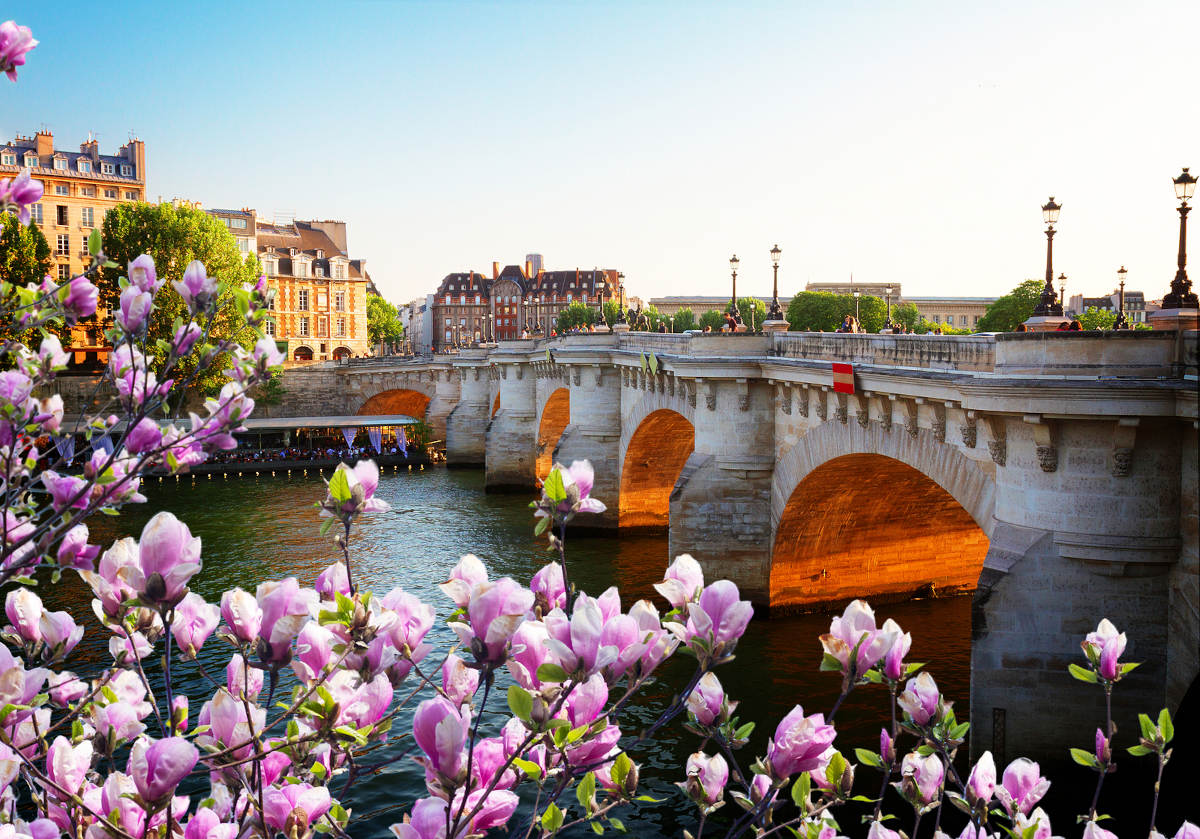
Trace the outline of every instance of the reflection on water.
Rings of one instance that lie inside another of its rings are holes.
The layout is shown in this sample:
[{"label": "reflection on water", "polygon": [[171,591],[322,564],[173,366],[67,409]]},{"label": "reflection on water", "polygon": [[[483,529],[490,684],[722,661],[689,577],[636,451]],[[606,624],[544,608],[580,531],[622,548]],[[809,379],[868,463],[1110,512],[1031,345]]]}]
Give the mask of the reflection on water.
[{"label": "reflection on water", "polygon": [[[507,575],[525,581],[549,559],[544,541],[534,540],[527,497],[485,495],[482,472],[435,470],[384,475],[378,493],[395,512],[366,518],[353,542],[354,573],[361,586],[382,593],[399,585],[432,603],[442,616],[449,613],[448,602],[436,588],[464,552],[478,554],[494,576]],[[136,535],[151,514],[165,508],[177,514],[203,541],[204,569],[192,587],[212,602],[233,585],[251,589],[263,579],[294,575],[307,583],[338,556],[332,540],[318,535],[320,521],[313,506],[325,492],[319,478],[264,478],[149,484],[149,503],[115,520],[93,521],[94,539],[103,543],[122,535]],[[828,629],[828,615],[803,615],[753,622],[740,645],[736,660],[717,673],[733,698],[740,700],[739,716],[761,723],[739,760],[747,767],[763,750],[776,721],[799,703],[810,713],[831,708],[840,684],[835,674],[819,673],[819,635]],[[969,675],[970,601],[966,598],[882,606],[878,618],[892,617],[914,636],[911,660],[930,661],[943,692],[956,698],[960,719],[966,719]],[[594,594],[617,584],[626,602],[654,595],[652,587],[668,561],[666,536],[578,537],[567,534],[572,582]],[[672,782],[682,779],[682,763],[698,743],[675,721],[653,746],[632,756],[644,766],[645,791],[665,802],[619,814],[634,836],[680,835],[681,828],[693,825],[692,811]],[[347,804],[360,816],[418,797],[423,791],[416,765],[403,761],[356,785]],[[877,688],[855,692],[838,713],[839,744],[848,754],[855,745],[878,749],[878,728],[887,714],[887,695]],[[629,733],[649,724],[690,674],[690,660],[681,656],[666,666],[639,709],[621,725]],[[42,592],[51,608],[65,608],[94,628],[87,594],[71,574],[62,585]],[[106,637],[91,631],[71,665],[82,673],[100,667],[107,661]],[[354,836],[381,836],[401,812],[382,812],[355,826]],[[221,674],[230,653],[214,638],[201,653],[206,668]],[[197,714],[201,696],[212,692],[192,675],[183,684]],[[440,623],[430,635],[435,647],[445,648],[455,636]],[[401,715],[392,732],[410,731],[410,716]],[[874,793],[878,777],[865,774],[864,790]],[[710,824],[732,815],[728,806]]]}]

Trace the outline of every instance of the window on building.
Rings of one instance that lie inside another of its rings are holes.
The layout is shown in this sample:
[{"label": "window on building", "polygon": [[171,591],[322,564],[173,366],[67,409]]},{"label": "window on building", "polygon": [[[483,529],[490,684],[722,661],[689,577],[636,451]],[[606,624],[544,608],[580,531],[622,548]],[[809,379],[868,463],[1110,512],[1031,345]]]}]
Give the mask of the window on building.
[{"label": "window on building", "polygon": [[131,165],[127,165],[123,164],[120,172],[122,177],[132,177],[133,169]]},{"label": "window on building", "polygon": [[59,280],[61,281],[70,279],[70,268],[68,264],[59,264],[57,267],[57,275]]},{"label": "window on building", "polygon": [[293,257],[297,255],[297,250],[295,247],[291,247],[290,249],[289,247],[289,255]]},{"label": "window on building", "polygon": [[981,315],[975,315],[974,318],[974,325],[978,325],[981,319]]},{"label": "window on building", "polygon": [[24,165],[28,168],[39,168],[39,157],[35,154],[26,154],[24,157]]},{"label": "window on building", "polygon": [[41,203],[37,203],[30,205],[31,215],[31,220],[39,225],[43,224],[43,208]]},{"label": "window on building", "polygon": [[317,321],[318,336],[323,337],[327,337],[327,323],[325,318],[321,316]]},{"label": "window on building", "polygon": [[82,157],[78,159],[78,170],[83,173],[89,173],[93,172],[92,161]]},{"label": "window on building", "polygon": [[308,266],[306,262],[295,260],[297,261],[293,261],[293,275],[297,277],[308,277]]},{"label": "window on building", "polygon": [[960,326],[967,326],[968,322],[968,318],[967,315],[960,315]]},{"label": "window on building", "polygon": [[475,304],[478,305],[481,303],[481,298],[479,294],[475,294]]},{"label": "window on building", "polygon": [[64,205],[56,205],[57,214],[56,215],[56,224],[65,226],[69,223],[68,216],[68,208]]},{"label": "window on building", "polygon": [[88,254],[88,246],[89,234],[82,234],[80,237],[80,253],[84,255]]},{"label": "window on building", "polygon": [[80,195],[84,197],[95,197],[96,194],[95,187],[91,186],[82,186],[80,189]]},{"label": "window on building", "polygon": [[139,193],[135,190],[125,190],[124,196],[126,200],[131,200],[136,201],[139,197]]},{"label": "window on building", "polygon": [[465,294],[461,294],[460,297],[460,305],[466,305],[467,303],[467,297]]},{"label": "window on building", "polygon": [[340,291],[334,293],[334,308],[338,311],[345,311],[345,292]]},{"label": "window on building", "polygon": [[94,226],[94,208],[90,207],[83,207],[81,210],[81,226],[90,228]]},{"label": "window on building", "polygon": [[319,259],[324,259],[324,253],[323,249],[317,249],[316,252],[316,258]]},{"label": "window on building", "polygon": [[309,334],[309,317],[301,317],[298,321],[298,325],[299,335],[306,338]]},{"label": "window on building", "polygon": [[17,161],[17,158],[15,154],[10,152],[6,152],[0,156],[0,164],[15,166]]},{"label": "window on building", "polygon": [[114,174],[114,166],[112,163],[104,162],[101,165],[101,173],[106,175],[110,175]]},{"label": "window on building", "polygon": [[276,334],[276,325],[274,320],[270,318],[266,318],[264,326],[265,334],[270,337],[274,337]]},{"label": "window on building", "polygon": [[298,309],[302,311],[307,311],[309,308],[309,289],[300,289],[298,292]]},{"label": "window on building", "polygon": [[250,240],[245,237],[237,237],[238,247],[239,245],[239,251],[243,253],[248,253],[250,250]]},{"label": "window on building", "polygon": [[940,315],[936,314],[932,316],[933,323],[939,323],[941,322]]},{"label": "window on building", "polygon": [[449,295],[445,295],[444,302],[445,305],[451,305],[451,296]]},{"label": "window on building", "polygon": [[69,234],[57,234],[57,255],[69,255]]},{"label": "window on building", "polygon": [[111,188],[105,188],[103,192],[104,198],[109,199],[118,199],[118,190]]},{"label": "window on building", "polygon": [[67,196],[70,194],[70,190],[69,185],[65,184],[55,184],[55,195]]},{"label": "window on building", "polygon": [[322,279],[325,275],[325,269],[318,265],[315,269],[315,276]]},{"label": "window on building", "polygon": [[345,268],[344,264],[338,262],[334,264],[334,278],[341,279],[345,278]]},{"label": "window on building", "polygon": [[447,328],[445,332],[445,339],[446,343],[450,343],[453,341],[452,332],[451,328]]},{"label": "window on building", "polygon": [[341,337],[346,335],[346,323],[345,318],[339,318],[336,319],[336,335]]},{"label": "window on building", "polygon": [[67,170],[68,166],[68,160],[64,157],[59,157],[54,159],[53,166],[54,169],[63,171]]},{"label": "window on building", "polygon": [[263,260],[264,273],[268,276],[275,276],[275,264],[273,260],[265,259],[267,260]]}]

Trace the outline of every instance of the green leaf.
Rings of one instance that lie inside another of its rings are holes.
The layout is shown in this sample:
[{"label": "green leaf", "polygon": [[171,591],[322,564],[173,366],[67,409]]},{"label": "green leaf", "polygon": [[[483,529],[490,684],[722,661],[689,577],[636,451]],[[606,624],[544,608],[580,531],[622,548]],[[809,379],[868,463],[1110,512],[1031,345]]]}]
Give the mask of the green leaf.
[{"label": "green leaf", "polygon": [[951,730],[950,735],[951,739],[959,740],[963,739],[969,730],[970,726],[970,722],[965,722],[956,726]]},{"label": "green leaf", "polygon": [[587,814],[591,814],[592,799],[595,793],[596,787],[596,781],[594,772],[588,772],[578,784],[576,790],[576,798]]},{"label": "green leaf", "polygon": [[648,795],[643,794],[636,797],[634,800],[637,801],[653,803],[660,803],[666,799],[657,799],[652,797]]},{"label": "green leaf", "polygon": [[1121,676],[1123,676],[1140,666],[1141,662],[1132,662],[1130,663],[1126,663],[1121,666]]},{"label": "green leaf", "polygon": [[528,721],[532,712],[533,702],[533,698],[530,693],[518,685],[515,684],[509,687],[507,695],[508,703],[510,709],[516,717],[524,721]]},{"label": "green leaf", "polygon": [[609,821],[610,825],[616,830],[621,833],[626,833],[628,832],[623,823],[620,819],[614,818],[610,818]]},{"label": "green leaf", "polygon": [[811,778],[809,772],[802,772],[793,785],[791,791],[791,795],[793,802],[805,812],[806,812],[811,789]]},{"label": "green leaf", "polygon": [[739,727],[734,734],[734,738],[739,740],[747,738],[753,732],[755,725],[753,721]]},{"label": "green leaf", "polygon": [[842,672],[842,665],[840,661],[829,653],[824,653],[820,667],[820,671],[827,672]]},{"label": "green leaf", "polygon": [[536,675],[537,679],[541,682],[561,683],[568,679],[568,675],[562,667],[556,664],[549,662],[545,662],[539,666]]},{"label": "green leaf", "polygon": [[856,748],[855,753],[856,757],[861,764],[878,768],[882,766],[882,759],[880,755],[870,750],[862,748]]},{"label": "green leaf", "polygon": [[95,256],[100,253],[102,243],[101,232],[99,228],[93,228],[88,238],[87,247],[89,255]]},{"label": "green leaf", "polygon": [[1146,746],[1140,745],[1136,745],[1128,748],[1129,753],[1134,756],[1143,756],[1155,753],[1155,750]]},{"label": "green leaf", "polygon": [[621,752],[613,763],[610,773],[613,783],[622,788],[632,766],[632,762],[625,752]]},{"label": "green leaf", "polygon": [[1071,675],[1078,680],[1085,682],[1094,684],[1098,681],[1096,673],[1075,663],[1071,663],[1068,668]]},{"label": "green leaf", "polygon": [[526,775],[534,780],[540,780],[542,776],[542,770],[537,764],[530,761],[519,758],[513,758],[512,763]]},{"label": "green leaf", "polygon": [[335,471],[328,484],[328,490],[332,498],[340,504],[350,500],[351,496],[351,492],[346,475],[346,470],[338,467]]},{"label": "green leaf", "polygon": [[847,762],[840,752],[835,751],[828,763],[825,772],[826,778],[830,784],[837,786],[847,766]]},{"label": "green leaf", "polygon": [[310,769],[311,774],[318,778],[323,778],[327,775],[327,770],[324,764],[319,761],[314,761]]},{"label": "green leaf", "polygon": [[1071,748],[1070,753],[1073,760],[1078,764],[1092,768],[1098,767],[1098,762],[1094,754],[1086,750],[1077,748]]},{"label": "green leaf", "polygon": [[590,823],[590,825],[594,833],[601,836],[604,832],[604,830],[600,823],[594,821]]},{"label": "green leaf", "polygon": [[543,492],[549,500],[555,504],[558,504],[566,499],[566,491],[561,472],[561,470],[554,468],[547,477],[543,485]]},{"label": "green leaf", "polygon": [[334,522],[334,518],[326,518],[322,523],[319,532],[320,535],[323,536],[327,535],[332,526]]},{"label": "green leaf", "polygon": [[1163,736],[1164,743],[1169,743],[1173,738],[1173,723],[1167,708],[1163,708],[1160,713],[1158,720],[1158,727]]},{"label": "green leaf", "polygon": [[564,819],[562,811],[558,808],[556,804],[551,803],[544,813],[541,819],[541,824],[544,831],[551,834],[555,832],[562,826]]},{"label": "green leaf", "polygon": [[648,358],[648,363],[651,374],[657,374],[659,366],[657,358],[654,354],[650,354]]},{"label": "green leaf", "polygon": [[1138,720],[1142,736],[1145,740],[1153,742],[1156,738],[1158,731],[1150,717],[1144,713],[1138,715]]},{"label": "green leaf", "polygon": [[539,517],[535,529],[535,536],[539,536],[547,529],[551,522],[550,517],[547,516],[543,517]]}]

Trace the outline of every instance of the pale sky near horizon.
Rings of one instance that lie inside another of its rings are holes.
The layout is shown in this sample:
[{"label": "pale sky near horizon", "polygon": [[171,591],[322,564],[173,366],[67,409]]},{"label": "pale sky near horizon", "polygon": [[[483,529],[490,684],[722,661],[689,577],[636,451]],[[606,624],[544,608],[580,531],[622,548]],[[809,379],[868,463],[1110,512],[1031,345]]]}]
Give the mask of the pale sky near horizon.
[{"label": "pale sky near horizon", "polygon": [[[1045,243],[1040,207],[1051,194],[1064,205],[1055,244],[1055,274],[1066,272],[1068,293],[1106,294],[1124,264],[1131,288],[1161,298],[1174,274],[1179,221],[1171,181],[1185,164],[1200,175],[1200,2],[842,2],[418,2],[349,0],[335,4],[280,3],[60,3],[10,7],[0,15],[31,27],[39,41],[15,85],[0,77],[0,139],[49,127],[61,147],[75,148],[94,129],[105,153],[114,153],[133,129],[147,144],[149,197],[193,199],[209,207],[239,207],[348,221],[351,256],[364,258],[383,295],[398,303],[432,291],[445,273],[522,262],[527,251],[543,253],[547,269],[610,267],[625,271],[629,293],[643,296],[729,293],[729,254],[740,256],[739,293],[770,294],[770,246],[781,246],[780,293],[791,294],[809,281],[891,281],[910,295],[997,295],[1044,271]],[[1193,275],[1200,281],[1200,256],[1192,245]]]}]

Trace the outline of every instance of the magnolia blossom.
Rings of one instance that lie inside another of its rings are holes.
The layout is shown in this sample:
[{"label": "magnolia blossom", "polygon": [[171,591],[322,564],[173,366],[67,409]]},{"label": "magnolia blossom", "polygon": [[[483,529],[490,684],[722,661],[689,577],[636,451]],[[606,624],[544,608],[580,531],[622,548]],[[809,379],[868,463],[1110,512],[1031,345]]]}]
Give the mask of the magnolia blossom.
[{"label": "magnolia blossom", "polygon": [[350,591],[347,568],[344,562],[338,561],[329,566],[318,575],[314,585],[317,592],[326,598],[333,600],[336,594],[350,595]]},{"label": "magnolia blossom", "polygon": [[1011,817],[1019,813],[1027,815],[1044,796],[1050,787],[1050,781],[1041,776],[1039,764],[1025,758],[1017,758],[1008,765],[1004,771],[1001,784],[995,787],[995,796]]},{"label": "magnolia blossom", "polygon": [[44,610],[41,599],[30,589],[24,586],[20,586],[9,591],[5,601],[5,613],[12,625],[6,629],[14,631],[23,641],[33,643],[40,641],[42,636],[40,626]]},{"label": "magnolia blossom", "polygon": [[1103,829],[1096,821],[1088,821],[1083,831],[1082,835],[1083,839],[1118,839],[1117,835],[1110,831]]},{"label": "magnolia blossom", "polygon": [[510,638],[533,605],[534,594],[508,577],[493,581],[486,582],[474,588],[467,606],[468,623],[454,622],[451,627],[479,662],[495,666],[502,664],[506,658],[506,647]]},{"label": "magnolia blossom", "polygon": [[358,461],[352,468],[340,462],[329,483],[331,487],[335,480],[344,480],[348,487],[349,496],[343,500],[335,499],[330,491],[322,504],[321,515],[326,517],[333,516],[343,520],[360,513],[385,512],[392,508],[387,502],[374,497],[379,484],[379,469],[373,460]]},{"label": "magnolia blossom", "polygon": [[654,588],[669,602],[674,609],[683,609],[686,603],[696,600],[704,587],[703,572],[698,562],[689,554],[681,554],[669,566],[662,581],[654,584]]},{"label": "magnolia blossom", "polygon": [[589,496],[594,484],[594,470],[589,460],[576,460],[568,467],[564,467],[560,464],[555,464],[552,470],[560,475],[566,495],[565,499],[554,504],[543,494],[542,501],[536,509],[534,515],[538,517],[556,516],[561,517],[581,512],[592,513],[603,513],[607,508],[604,503]]},{"label": "magnolia blossom", "polygon": [[173,793],[180,782],[189,774],[199,758],[199,750],[184,737],[169,737],[150,742],[143,738],[134,743],[129,759],[129,772],[143,800],[150,802],[156,802]]},{"label": "magnolia blossom", "polygon": [[286,784],[281,787],[272,787],[264,793],[265,820],[269,826],[281,831],[288,836],[305,835],[309,826],[328,811],[333,804],[327,787],[302,784]]},{"label": "magnolia blossom", "polygon": [[159,512],[143,528],[139,545],[139,564],[127,566],[125,573],[130,586],[146,600],[168,607],[178,604],[187,592],[187,583],[201,568],[201,538],[193,537],[187,526],[169,512]]},{"label": "magnolia blossom", "polygon": [[186,658],[195,658],[197,652],[218,625],[220,618],[220,610],[216,605],[207,603],[197,594],[188,592],[176,606],[174,610],[174,619],[171,626],[174,638],[179,648]]},{"label": "magnolia blossom", "polygon": [[122,291],[119,301],[119,309],[114,312],[114,318],[118,325],[128,333],[137,333],[147,321],[153,304],[152,294],[143,291],[136,286],[130,285]]},{"label": "magnolia blossom", "polygon": [[468,554],[463,556],[451,571],[449,579],[439,587],[444,594],[452,600],[458,609],[466,609],[475,588],[487,582],[488,578],[487,571],[483,564],[476,556]]},{"label": "magnolia blossom", "polygon": [[840,616],[831,621],[829,633],[821,636],[821,643],[826,653],[836,659],[841,665],[843,673],[849,676],[860,676],[875,665],[891,648],[900,634],[898,625],[891,621],[886,622],[882,629],[876,627],[874,612],[867,603],[861,600],[854,600]]},{"label": "magnolia blossom", "polygon": [[180,295],[193,311],[205,309],[208,305],[209,301],[215,297],[217,290],[217,282],[215,277],[209,277],[202,262],[194,260],[188,264],[181,281],[173,281],[172,286]]},{"label": "magnolia blossom", "polygon": [[414,739],[426,756],[429,767],[433,772],[453,780],[464,767],[466,759],[465,746],[470,724],[470,711],[458,708],[440,696],[422,702],[417,708],[413,720]]},{"label": "magnolia blossom", "polygon": [[781,780],[801,772],[810,771],[820,765],[822,755],[835,739],[836,733],[834,726],[825,723],[823,714],[817,713],[806,717],[801,706],[797,705],[778,724],[774,737],[769,741],[766,762],[775,778]]},{"label": "magnolia blossom", "polygon": [[67,284],[59,288],[58,295],[66,312],[76,320],[89,317],[95,314],[99,300],[99,292],[97,287],[84,276],[73,277]]},{"label": "magnolia blossom", "polygon": [[260,583],[256,590],[256,600],[261,610],[262,618],[259,634],[259,658],[265,663],[280,666],[288,663],[291,654],[290,647],[292,641],[316,608],[317,600],[316,592],[310,589],[302,589],[293,576],[283,580]]},{"label": "magnolia blossom", "polygon": [[1014,818],[1014,830],[1019,835],[1024,836],[1026,831],[1033,826],[1034,832],[1031,839],[1055,839],[1048,815],[1040,807],[1027,814],[1017,812]]},{"label": "magnolia blossom", "polygon": [[996,786],[996,771],[994,761],[990,751],[985,751],[976,762],[968,777],[965,791],[968,802],[973,806],[980,805],[984,806],[992,799]]},{"label": "magnolia blossom", "polygon": [[726,707],[724,690],[719,680],[713,672],[709,671],[702,676],[696,687],[688,696],[686,702],[687,709],[701,725],[711,726],[718,722],[725,722],[732,711],[732,707]]},{"label": "magnolia blossom", "polygon": [[729,580],[720,580],[704,588],[697,602],[688,604],[688,617],[686,626],[675,623],[665,624],[681,641],[703,659],[713,658],[718,660],[732,653],[753,615],[753,608],[749,600],[739,600],[740,594],[736,585]]},{"label": "magnolia blossom", "polygon": [[421,601],[417,596],[398,588],[388,593],[381,601],[382,606],[394,614],[388,631],[391,642],[397,650],[411,654],[424,646],[427,651],[428,646],[421,643],[433,624],[436,615],[433,607]]},{"label": "magnolia blossom", "polygon": [[925,726],[940,715],[941,705],[940,693],[932,676],[926,672],[921,672],[916,678],[908,680],[904,690],[898,697],[897,701],[900,706],[917,726]]},{"label": "magnolia blossom", "polygon": [[541,568],[532,578],[530,586],[536,597],[535,606],[540,607],[543,614],[555,608],[566,608],[566,592],[562,567],[558,562],[551,562]]},{"label": "magnolia blossom", "polygon": [[464,661],[456,655],[451,654],[446,657],[442,667],[442,686],[443,690],[451,701],[460,706],[471,699],[478,687],[479,681],[479,670],[468,667]]},{"label": "magnolia blossom", "polygon": [[690,755],[686,763],[686,772],[688,780],[680,785],[694,802],[707,811],[714,809],[722,802],[729,772],[725,759],[719,754],[715,754],[711,757],[702,752],[697,752]]},{"label": "magnolia blossom", "polygon": [[142,254],[127,264],[127,276],[132,287],[136,287],[143,292],[154,293],[164,284],[157,279],[155,264],[153,258],[148,254]]},{"label": "magnolia blossom", "polygon": [[58,735],[46,753],[46,766],[47,776],[67,794],[78,794],[90,769],[93,756],[93,744],[86,740],[74,747],[67,738]]},{"label": "magnolia blossom", "polygon": [[868,832],[867,839],[902,839],[901,834],[894,830],[889,829],[881,821],[872,821],[871,825]]},{"label": "magnolia blossom", "polygon": [[[33,180],[29,169],[24,169],[14,178],[0,178],[0,207],[10,205],[16,208],[19,223],[26,226],[31,222],[30,206],[40,200],[43,194],[43,185],[41,181]],[[0,44],[0,67],[3,67],[4,61],[2,53],[4,47]],[[0,24],[0,40],[3,40],[2,27],[7,24]],[[11,74],[15,75],[15,71],[10,70]]]},{"label": "magnolia blossom", "polygon": [[[16,68],[25,64],[25,55],[38,45],[38,41],[32,37],[32,33],[29,27],[19,25],[10,20],[0,23],[0,71],[5,72],[10,80],[15,82],[17,78]],[[0,199],[4,198],[3,193],[4,183],[0,181]],[[21,223],[28,224],[27,218]]]},{"label": "magnolia blossom", "polygon": [[235,823],[227,823],[222,821],[220,816],[212,809],[205,807],[200,807],[188,822],[184,831],[184,839],[235,839],[239,832],[239,825]]},{"label": "magnolia blossom", "polygon": [[929,805],[936,800],[945,776],[945,768],[940,758],[935,754],[922,757],[918,752],[911,752],[903,758],[901,765],[902,782],[897,787],[906,794],[914,804]]},{"label": "magnolia blossom", "polygon": [[1082,645],[1089,658],[1096,664],[1099,675],[1103,678],[1111,681],[1119,678],[1121,669],[1119,658],[1125,649],[1127,642],[1125,633],[1119,633],[1117,628],[1106,618],[1101,620],[1096,630],[1087,635]]},{"label": "magnolia blossom", "polygon": [[262,623],[262,611],[255,597],[240,588],[234,588],[223,593],[221,600],[221,612],[227,626],[237,640],[246,643],[256,640]]},{"label": "magnolia blossom", "polygon": [[894,640],[884,657],[883,673],[885,677],[894,681],[899,680],[904,674],[906,670],[904,658],[909,652],[912,641],[911,633],[901,633],[897,624],[890,618],[884,622],[883,633],[895,633]]}]

